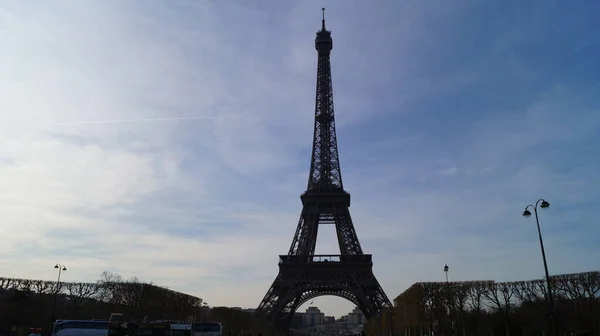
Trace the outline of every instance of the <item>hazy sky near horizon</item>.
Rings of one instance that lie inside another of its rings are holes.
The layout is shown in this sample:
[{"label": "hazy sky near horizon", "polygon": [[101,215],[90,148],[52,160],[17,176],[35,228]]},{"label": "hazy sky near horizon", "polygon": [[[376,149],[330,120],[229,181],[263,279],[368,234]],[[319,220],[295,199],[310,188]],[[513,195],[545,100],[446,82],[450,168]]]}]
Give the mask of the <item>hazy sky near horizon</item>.
[{"label": "hazy sky near horizon", "polygon": [[[211,305],[256,307],[277,274],[278,255],[287,252],[301,211],[300,194],[306,189],[312,137],[316,64],[315,33],[320,27],[320,7],[327,7],[327,25],[333,35],[332,68],[340,157],[345,187],[353,196],[351,212],[364,251],[374,255],[374,271],[391,300],[416,281],[443,281],[443,265],[450,265],[450,280],[489,279],[502,281],[543,277],[543,270],[534,219],[522,219],[523,207],[543,196],[553,204],[540,214],[551,274],[600,270],[600,231],[597,220],[600,140],[600,20],[600,3],[544,1],[377,1],[288,1],[44,1],[0,0],[0,276],[55,279],[54,263],[67,265],[64,281],[96,281],[104,270],[138,278],[202,297]],[[313,301],[328,314],[342,315],[353,307],[342,299],[323,297]],[[321,227],[317,250],[321,254],[337,253],[333,227]]]}]

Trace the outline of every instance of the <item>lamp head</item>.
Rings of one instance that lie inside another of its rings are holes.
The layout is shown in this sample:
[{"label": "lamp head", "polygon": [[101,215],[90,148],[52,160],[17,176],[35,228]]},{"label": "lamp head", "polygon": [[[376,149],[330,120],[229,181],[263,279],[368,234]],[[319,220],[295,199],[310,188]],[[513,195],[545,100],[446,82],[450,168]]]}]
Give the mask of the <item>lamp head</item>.
[{"label": "lamp head", "polygon": [[444,267],[444,272],[448,272],[449,268],[450,267],[446,264]]},{"label": "lamp head", "polygon": [[525,209],[522,215],[524,216],[522,217],[529,218],[531,216],[531,212],[529,210]]},{"label": "lamp head", "polygon": [[66,271],[67,270],[66,267],[63,266],[62,269],[62,271]]},{"label": "lamp head", "polygon": [[60,268],[59,267],[59,265],[57,264],[53,267],[56,269]]},{"label": "lamp head", "polygon": [[540,207],[544,209],[549,207],[550,205],[550,203],[545,200],[542,200],[541,205],[540,203]]}]

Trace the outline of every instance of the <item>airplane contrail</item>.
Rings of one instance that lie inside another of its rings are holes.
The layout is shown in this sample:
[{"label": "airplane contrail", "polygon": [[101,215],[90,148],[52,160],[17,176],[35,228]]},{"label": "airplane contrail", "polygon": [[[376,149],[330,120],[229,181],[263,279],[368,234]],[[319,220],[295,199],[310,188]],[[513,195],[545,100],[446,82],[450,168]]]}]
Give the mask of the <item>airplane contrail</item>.
[{"label": "airplane contrail", "polygon": [[161,118],[138,119],[126,120],[107,120],[85,121],[63,122],[54,123],[60,125],[70,125],[103,124],[133,123],[151,122],[172,121],[177,121],[200,120],[219,119],[232,118],[242,116],[238,114],[238,115],[213,116],[195,117],[183,117]]}]

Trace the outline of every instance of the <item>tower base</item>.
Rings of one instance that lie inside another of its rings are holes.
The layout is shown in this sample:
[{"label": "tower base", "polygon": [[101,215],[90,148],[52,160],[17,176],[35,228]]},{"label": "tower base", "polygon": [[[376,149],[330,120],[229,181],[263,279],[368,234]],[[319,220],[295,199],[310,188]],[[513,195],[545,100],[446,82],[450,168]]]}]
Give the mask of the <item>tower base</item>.
[{"label": "tower base", "polygon": [[335,296],[343,298],[355,304],[367,318],[379,315],[385,307],[392,306],[372,271],[372,255],[316,255],[312,256],[280,255],[279,273],[258,308],[258,312],[281,327],[289,326],[294,312],[303,304],[319,296]]}]

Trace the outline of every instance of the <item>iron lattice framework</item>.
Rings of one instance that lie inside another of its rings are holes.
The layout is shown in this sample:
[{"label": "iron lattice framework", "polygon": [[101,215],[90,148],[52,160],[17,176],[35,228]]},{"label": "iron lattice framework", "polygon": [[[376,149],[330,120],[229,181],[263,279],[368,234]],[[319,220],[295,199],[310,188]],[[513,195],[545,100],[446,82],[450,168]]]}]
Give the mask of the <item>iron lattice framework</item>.
[{"label": "iron lattice framework", "polygon": [[[330,31],[325,30],[325,20],[323,16],[322,29],[316,33],[315,46],[318,53],[318,60],[313,147],[307,190],[301,196],[303,207],[295,235],[287,255],[280,255],[278,275],[258,307],[258,312],[280,325],[285,326],[289,324],[294,313],[302,304],[318,296],[330,295],[344,298],[356,304],[367,318],[379,315],[384,307],[391,307],[391,304],[372,271],[372,256],[363,253],[349,212],[350,196],[343,188],[337,145],[332,88],[330,55],[333,45]],[[341,255],[314,255],[319,225],[335,225]]]}]

